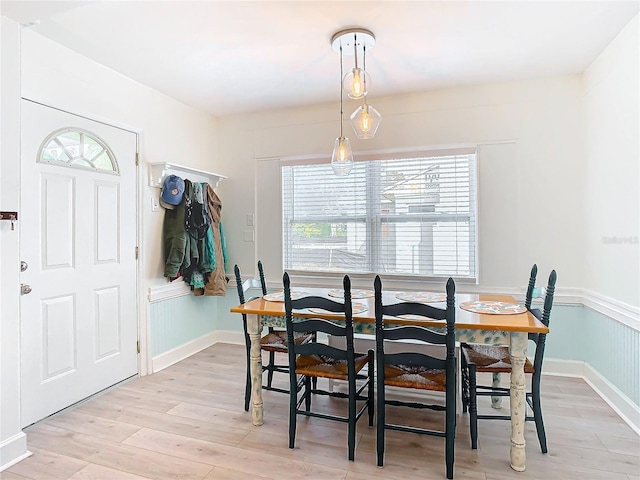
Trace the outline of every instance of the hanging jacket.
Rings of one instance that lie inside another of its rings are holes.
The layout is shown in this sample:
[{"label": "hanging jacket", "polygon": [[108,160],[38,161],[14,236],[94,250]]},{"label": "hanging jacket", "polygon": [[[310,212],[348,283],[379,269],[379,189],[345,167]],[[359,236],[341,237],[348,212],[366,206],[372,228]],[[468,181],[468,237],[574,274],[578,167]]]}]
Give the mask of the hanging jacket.
[{"label": "hanging jacket", "polygon": [[226,295],[226,288],[228,280],[225,273],[226,267],[226,252],[224,246],[224,239],[221,230],[221,218],[222,202],[211,186],[206,184],[206,197],[208,206],[208,210],[211,220],[211,230],[213,238],[213,243],[215,255],[215,265],[206,282],[204,294],[208,296],[222,296]]},{"label": "hanging jacket", "polygon": [[165,262],[164,271],[164,276],[172,280],[181,275],[183,269],[190,267],[190,256],[187,255],[188,247],[187,233],[184,226],[185,222],[185,198],[184,194],[181,203],[172,209],[166,209],[164,219],[162,236]]}]

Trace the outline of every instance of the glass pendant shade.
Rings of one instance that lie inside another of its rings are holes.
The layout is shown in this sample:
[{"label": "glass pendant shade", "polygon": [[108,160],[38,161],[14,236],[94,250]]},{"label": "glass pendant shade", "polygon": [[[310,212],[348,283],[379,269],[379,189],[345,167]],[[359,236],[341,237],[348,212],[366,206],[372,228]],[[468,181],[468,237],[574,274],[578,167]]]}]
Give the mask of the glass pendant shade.
[{"label": "glass pendant shade", "polygon": [[353,155],[348,138],[344,137],[339,137],[335,140],[331,163],[331,164],[335,174],[339,176],[345,176],[349,174],[353,166]]},{"label": "glass pendant shade", "polygon": [[369,139],[374,137],[381,122],[381,115],[375,108],[365,103],[355,110],[350,117],[350,122],[358,139]]},{"label": "glass pendant shade", "polygon": [[356,67],[346,74],[343,81],[343,88],[349,98],[354,99],[360,99],[367,95],[370,84],[370,78],[366,70]]}]

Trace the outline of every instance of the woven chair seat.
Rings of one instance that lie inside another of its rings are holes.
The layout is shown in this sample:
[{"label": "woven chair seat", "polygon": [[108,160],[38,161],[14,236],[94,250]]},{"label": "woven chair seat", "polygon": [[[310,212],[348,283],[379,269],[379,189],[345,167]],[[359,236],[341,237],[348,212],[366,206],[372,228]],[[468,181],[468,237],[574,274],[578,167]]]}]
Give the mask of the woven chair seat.
[{"label": "woven chair seat", "polygon": [[[296,361],[296,374],[304,375],[312,377],[319,377],[343,380],[347,380],[348,376],[347,371],[347,360],[338,360],[319,355],[300,355]],[[368,363],[369,359],[368,355],[360,354],[355,353],[355,370],[357,374]]]},{"label": "woven chair seat", "polygon": [[[260,343],[262,350],[269,351],[273,351],[285,353],[288,351],[287,344],[287,331],[273,331],[262,337]],[[294,340],[297,345],[311,341],[313,337],[313,333],[294,332]]]},{"label": "woven chair seat", "polygon": [[[512,366],[509,351],[509,347],[479,344],[462,344],[462,352],[467,362],[475,364],[478,372],[491,372],[495,373],[502,372],[506,373],[511,372]],[[527,357],[524,369],[526,373],[534,373],[533,365]]]},{"label": "woven chair seat", "polygon": [[393,365],[385,365],[384,371],[385,373],[385,385],[428,390],[442,391],[446,391],[446,371],[443,369],[428,369],[417,366]]}]

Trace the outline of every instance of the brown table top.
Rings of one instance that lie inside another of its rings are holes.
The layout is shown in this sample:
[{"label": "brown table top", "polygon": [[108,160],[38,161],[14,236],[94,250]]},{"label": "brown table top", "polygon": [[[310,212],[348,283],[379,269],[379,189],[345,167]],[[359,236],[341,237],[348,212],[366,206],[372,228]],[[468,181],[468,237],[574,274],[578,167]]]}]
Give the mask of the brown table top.
[{"label": "brown table top", "polygon": [[[456,312],[456,328],[461,329],[548,333],[549,329],[529,312],[517,314],[496,314],[474,313],[457,307]],[[266,301],[261,297],[229,309],[232,313],[265,315],[270,316],[285,316],[284,301]],[[468,294],[459,293],[455,297],[456,305],[469,301],[478,301],[514,303],[518,303],[514,297],[508,295]],[[353,299],[353,303],[360,303],[365,305],[367,309],[363,312],[352,315],[355,322],[375,323],[375,310],[373,297]],[[431,326],[445,326],[443,321],[426,322],[394,317],[385,317],[385,323],[410,324],[415,324]],[[340,302],[340,298],[328,297],[329,288],[294,288],[292,292],[303,292],[309,295],[324,296]],[[303,311],[294,311],[294,316],[299,317],[335,319],[339,316],[328,313],[315,313]],[[384,305],[401,302],[395,295],[396,291],[385,291],[382,298]],[[439,307],[444,307],[444,302],[433,304]]]}]

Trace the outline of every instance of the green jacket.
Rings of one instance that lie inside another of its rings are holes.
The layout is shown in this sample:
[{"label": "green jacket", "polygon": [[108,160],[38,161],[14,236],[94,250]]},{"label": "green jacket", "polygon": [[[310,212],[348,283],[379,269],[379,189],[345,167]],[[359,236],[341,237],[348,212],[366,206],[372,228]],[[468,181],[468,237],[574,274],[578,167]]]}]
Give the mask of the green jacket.
[{"label": "green jacket", "polygon": [[188,245],[188,235],[185,228],[185,195],[183,196],[182,202],[173,209],[169,209],[165,210],[163,229],[163,243],[165,263],[164,272],[164,276],[173,279],[177,277],[181,274],[183,268],[188,268],[190,265],[190,255],[186,254],[191,249]]}]

